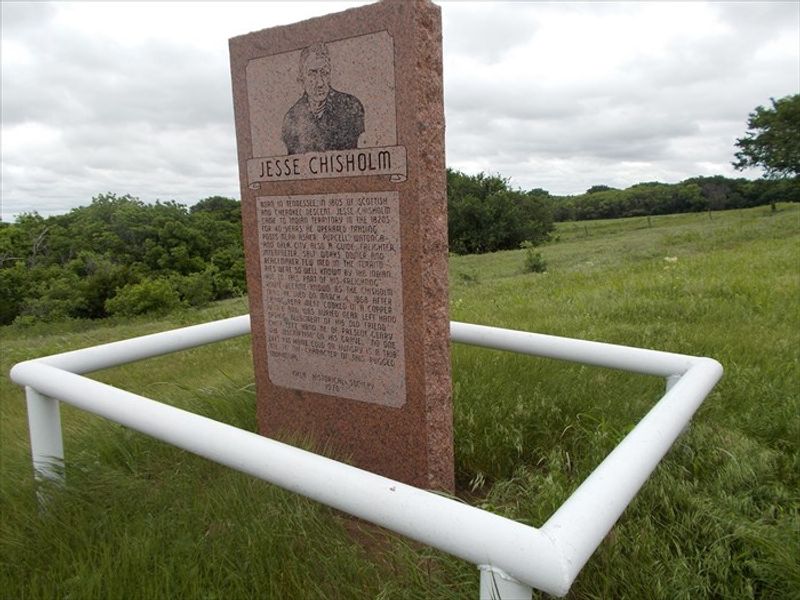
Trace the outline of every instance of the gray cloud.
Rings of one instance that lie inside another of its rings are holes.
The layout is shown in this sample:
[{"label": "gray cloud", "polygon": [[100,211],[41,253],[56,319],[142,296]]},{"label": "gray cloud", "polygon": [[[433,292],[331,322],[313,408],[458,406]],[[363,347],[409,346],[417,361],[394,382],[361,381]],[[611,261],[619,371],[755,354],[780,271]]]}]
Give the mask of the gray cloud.
[{"label": "gray cloud", "polygon": [[[447,3],[443,4],[448,165],[466,170],[498,172],[522,187],[542,187],[556,193],[577,193],[599,182],[622,187],[646,180],[676,181],[699,174],[732,174],[733,142],[743,134],[748,113],[771,98],[800,92],[800,8],[797,3]],[[194,23],[220,32],[208,45],[188,37],[182,9],[173,7],[168,28],[130,23],[134,35],[118,36],[119,20],[104,29],[76,29],[69,19],[70,4],[3,4],[2,133],[3,144],[2,195],[4,216],[23,211],[63,212],[104,191],[131,193],[145,200],[172,199],[190,203],[211,194],[239,195],[226,36],[335,9],[330,5],[245,5],[205,6],[190,13]],[[264,15],[257,24],[252,14],[264,8]],[[236,15],[243,27],[227,22]]]},{"label": "gray cloud", "polygon": [[800,24],[800,5],[794,0],[772,0],[756,2],[722,2],[712,3],[711,7],[717,14],[723,22],[727,24],[740,40],[749,38],[760,40],[773,38],[777,32],[784,31],[797,37]]},{"label": "gray cloud", "polygon": [[[800,31],[797,5],[723,3],[711,5],[706,31],[676,31],[656,53],[646,40],[628,43],[628,49],[617,68],[596,79],[588,69],[553,84],[552,80],[537,81],[534,76],[516,78],[501,70],[453,69],[446,73],[449,164],[468,170],[482,169],[509,175],[520,185],[540,187],[563,193],[574,193],[601,182],[624,186],[643,180],[675,181],[699,174],[735,174],[730,166],[736,137],[743,135],[748,111],[774,97],[798,92]],[[599,27],[610,26],[610,20],[625,17],[645,5],[604,3],[598,5],[572,4],[565,8],[548,5],[531,27],[537,34],[555,10],[567,11],[577,19],[591,15]],[[797,40],[793,51],[763,59],[764,51],[783,35]],[[590,60],[594,49],[578,32],[562,31],[570,47],[580,48]],[[611,43],[626,31],[612,28],[597,38]],[[460,56],[452,57],[449,66],[457,67]],[[682,10],[687,7],[670,5],[664,8]],[[516,5],[502,8],[510,13]]]},{"label": "gray cloud", "polygon": [[221,53],[202,53],[194,49],[158,41],[139,47],[125,47],[98,40],[85,39],[62,33],[50,36],[35,47],[36,63],[9,66],[3,73],[3,86],[6,93],[3,118],[5,126],[30,120],[61,126],[76,122],[92,122],[98,124],[122,121],[143,121],[173,126],[228,121],[232,118],[228,64]]},{"label": "gray cloud", "polygon": [[[118,43],[111,37],[93,38],[70,31],[42,26],[55,12],[48,6],[43,20],[39,4],[16,11],[12,24],[4,22],[4,38],[28,50],[30,59],[3,64],[3,129],[17,144],[3,144],[3,213],[37,210],[43,213],[58,212],[89,200],[95,194],[106,191],[129,192],[146,199],[175,198],[189,203],[211,194],[237,195],[237,179],[229,73],[226,54],[157,39],[134,45]],[[35,144],[35,135],[25,135],[26,125],[37,124],[34,134],[43,129],[57,133],[45,143]],[[15,127],[22,128],[23,134],[14,136]]]},{"label": "gray cloud", "polygon": [[56,11],[55,4],[48,2],[36,3],[35,7],[32,3],[12,2],[0,3],[0,14],[2,17],[2,25],[3,37],[5,40],[7,32],[12,32],[17,36],[25,34],[45,26],[50,19],[55,15]]},{"label": "gray cloud", "polygon": [[[461,3],[459,7],[453,2],[445,2],[443,5],[445,16],[450,9],[459,9],[459,20],[443,20],[443,42],[444,52],[449,55],[464,55],[473,57],[485,64],[494,64],[498,62],[516,46],[528,40],[536,29],[536,17],[530,6],[517,4],[512,16],[507,7],[489,6],[484,3]],[[475,51],[479,45],[480,51]]]}]

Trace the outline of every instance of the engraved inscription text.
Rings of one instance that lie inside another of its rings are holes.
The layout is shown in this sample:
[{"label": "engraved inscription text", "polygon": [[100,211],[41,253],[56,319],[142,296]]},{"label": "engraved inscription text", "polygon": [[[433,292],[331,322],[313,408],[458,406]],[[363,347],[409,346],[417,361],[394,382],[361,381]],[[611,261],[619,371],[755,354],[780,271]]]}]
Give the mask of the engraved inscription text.
[{"label": "engraved inscription text", "polygon": [[405,404],[405,369],[399,223],[399,196],[397,192],[365,192],[359,193],[289,196],[263,196],[257,198],[259,237],[269,375],[275,385],[397,407]]}]

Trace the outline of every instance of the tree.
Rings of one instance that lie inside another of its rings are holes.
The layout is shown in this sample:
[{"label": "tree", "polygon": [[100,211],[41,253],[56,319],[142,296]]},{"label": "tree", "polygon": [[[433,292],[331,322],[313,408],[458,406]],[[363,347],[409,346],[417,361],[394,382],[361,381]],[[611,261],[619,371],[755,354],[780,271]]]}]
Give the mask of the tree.
[{"label": "tree", "polygon": [[498,250],[517,249],[524,240],[538,245],[549,239],[553,226],[552,208],[548,193],[538,189],[527,193],[509,188],[509,180],[496,175],[468,175],[448,168],[447,173],[448,222],[449,246],[451,251],[460,254],[493,252]]},{"label": "tree", "polygon": [[22,317],[21,323],[68,318],[102,318],[110,314],[132,314],[176,306],[199,306],[209,301],[242,294],[246,288],[239,201],[230,198],[212,197],[199,201],[192,209],[172,201],[145,203],[132,196],[108,193],[95,196],[90,205],[73,209],[69,213],[45,218],[35,213],[21,215],[15,223],[0,227],[0,327]]},{"label": "tree", "polygon": [[219,220],[227,220],[237,225],[241,225],[241,206],[239,201],[234,199],[220,196],[212,196],[201,200],[191,207],[190,211],[193,215],[204,212],[213,214]]},{"label": "tree", "polygon": [[795,177],[800,176],[800,93],[776,100],[771,97],[772,109],[759,106],[749,116],[746,136],[737,140],[735,145],[740,149],[735,154],[737,160],[732,163],[735,168],[740,170],[750,167],[763,167],[767,178]]},{"label": "tree", "polygon": [[594,185],[585,191],[586,194],[590,194],[607,191],[611,191],[617,189],[610,186],[600,184],[602,185]]}]

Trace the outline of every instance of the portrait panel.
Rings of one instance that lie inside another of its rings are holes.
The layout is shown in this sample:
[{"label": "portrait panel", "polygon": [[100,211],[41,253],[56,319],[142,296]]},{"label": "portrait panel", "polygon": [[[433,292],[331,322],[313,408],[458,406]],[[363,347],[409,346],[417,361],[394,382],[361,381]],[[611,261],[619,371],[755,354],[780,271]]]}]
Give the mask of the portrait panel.
[{"label": "portrait panel", "polygon": [[[253,150],[253,157],[270,157],[301,153],[287,147],[283,133],[287,115],[295,108],[295,114],[301,115],[295,122],[306,117],[299,111],[307,105],[302,100],[309,96],[303,81],[303,71],[310,71],[309,62],[320,62],[319,47],[326,53],[329,61],[327,114],[315,116],[309,108],[308,120],[317,119],[320,124],[339,125],[350,124],[359,104],[363,109],[363,132],[358,132],[355,148],[391,147],[397,145],[393,40],[387,31],[381,31],[376,33],[317,44],[294,51],[251,60],[246,69],[248,99]],[[317,147],[303,148],[306,152],[349,149]],[[346,116],[330,115],[337,109]],[[316,99],[310,96],[310,104]]]}]

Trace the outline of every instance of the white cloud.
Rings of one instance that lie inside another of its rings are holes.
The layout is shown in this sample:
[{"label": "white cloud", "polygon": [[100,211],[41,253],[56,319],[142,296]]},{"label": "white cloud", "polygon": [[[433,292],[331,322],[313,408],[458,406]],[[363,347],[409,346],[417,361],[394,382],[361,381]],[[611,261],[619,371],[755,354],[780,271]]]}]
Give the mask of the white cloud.
[{"label": "white cloud", "polygon": [[[771,98],[800,92],[800,4],[793,2],[443,3],[445,97],[448,165],[470,172],[499,172],[523,188],[542,187],[554,193],[576,193],[600,183],[621,187],[648,180],[676,181],[699,174],[736,174],[731,167],[735,138],[743,136],[748,113]],[[2,3],[2,194],[4,218],[22,211],[63,212],[105,191],[134,194],[144,200],[173,199],[188,203],[213,194],[239,196],[227,45],[230,36],[356,6],[352,3],[117,3]]]}]

